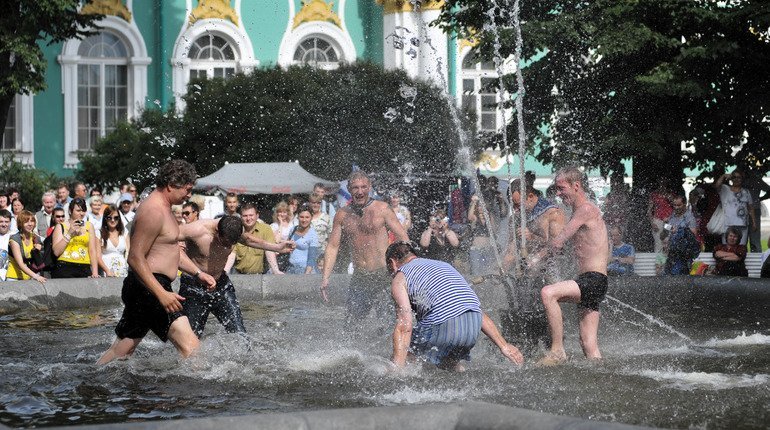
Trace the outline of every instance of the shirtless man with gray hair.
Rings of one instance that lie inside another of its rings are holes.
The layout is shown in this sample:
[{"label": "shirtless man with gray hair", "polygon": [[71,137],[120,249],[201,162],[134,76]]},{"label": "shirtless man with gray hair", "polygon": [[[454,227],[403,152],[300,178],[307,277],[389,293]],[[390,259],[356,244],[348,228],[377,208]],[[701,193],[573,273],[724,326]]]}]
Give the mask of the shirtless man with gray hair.
[{"label": "shirtless man with gray hair", "polygon": [[335,264],[341,240],[345,236],[352,246],[353,262],[355,270],[350,282],[349,294],[347,300],[348,317],[359,319],[366,317],[374,305],[379,311],[390,304],[389,286],[391,279],[385,264],[385,253],[388,246],[388,229],[395,234],[396,240],[403,241],[409,240],[406,232],[387,203],[370,198],[371,182],[368,176],[362,171],[357,171],[350,175],[348,182],[348,189],[352,197],[352,203],[337,211],[334,218],[332,230],[325,253],[323,276],[320,291],[324,300],[328,301],[327,289],[329,284],[329,279]]},{"label": "shirtless man with gray hair", "polygon": [[548,245],[531,257],[529,264],[531,268],[537,267],[548,255],[562,249],[568,240],[572,240],[578,265],[578,275],[576,279],[558,282],[544,287],[541,291],[541,296],[545,309],[552,341],[550,351],[537,364],[544,365],[557,365],[567,360],[563,342],[563,320],[559,302],[577,302],[581,310],[579,327],[581,347],[587,359],[602,359],[598,346],[599,304],[604,300],[607,289],[607,263],[609,255],[609,243],[607,229],[598,207],[591,202],[586,193],[586,183],[583,172],[575,167],[561,169],[557,174],[555,182],[557,194],[573,211],[572,217],[560,233],[549,241]]}]

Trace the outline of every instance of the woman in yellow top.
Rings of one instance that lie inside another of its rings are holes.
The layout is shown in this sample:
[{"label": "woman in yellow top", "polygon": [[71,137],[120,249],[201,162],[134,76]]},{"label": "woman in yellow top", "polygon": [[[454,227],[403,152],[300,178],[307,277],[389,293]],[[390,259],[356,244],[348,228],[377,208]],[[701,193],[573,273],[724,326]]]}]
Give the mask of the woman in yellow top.
[{"label": "woman in yellow top", "polygon": [[85,220],[87,210],[85,200],[81,198],[75,198],[69,204],[69,222],[62,222],[53,232],[52,246],[54,254],[57,258],[57,262],[51,274],[53,278],[70,278],[99,277],[98,270],[98,265],[100,258],[98,239],[91,223]]},{"label": "woman in yellow top", "polygon": [[19,232],[10,237],[9,244],[9,250],[13,258],[10,260],[7,271],[7,279],[27,280],[34,279],[41,283],[45,283],[46,279],[28,267],[25,260],[29,261],[33,249],[41,250],[42,244],[35,232],[36,222],[35,216],[29,211],[21,210],[16,219]]}]

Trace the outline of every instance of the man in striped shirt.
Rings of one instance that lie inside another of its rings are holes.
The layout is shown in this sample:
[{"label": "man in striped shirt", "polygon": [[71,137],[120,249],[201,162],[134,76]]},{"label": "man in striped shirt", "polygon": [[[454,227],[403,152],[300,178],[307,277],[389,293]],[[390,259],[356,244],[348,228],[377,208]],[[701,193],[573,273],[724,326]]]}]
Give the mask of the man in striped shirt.
[{"label": "man in striped shirt", "polygon": [[[449,263],[417,257],[410,242],[396,242],[388,247],[386,254],[387,267],[393,276],[391,291],[396,307],[396,324],[393,335],[393,361],[396,366],[404,367],[409,355],[418,356],[442,368],[463,371],[460,360],[470,360],[469,353],[476,343],[480,330],[495,343],[506,358],[517,364],[523,364],[523,358],[519,350],[506,342],[491,319],[481,311],[478,297],[461,275]],[[412,326],[413,314],[417,321],[416,328]]]}]

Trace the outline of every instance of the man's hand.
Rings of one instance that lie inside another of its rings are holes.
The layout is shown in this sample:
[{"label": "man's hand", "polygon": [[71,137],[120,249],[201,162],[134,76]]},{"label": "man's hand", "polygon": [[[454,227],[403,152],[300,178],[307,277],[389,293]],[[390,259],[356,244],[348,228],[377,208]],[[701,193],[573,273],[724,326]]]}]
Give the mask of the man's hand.
[{"label": "man's hand", "polygon": [[329,282],[329,280],[327,279],[322,279],[320,290],[321,295],[324,302],[328,302],[328,295],[327,290]]},{"label": "man's hand", "polygon": [[280,247],[278,253],[289,253],[293,251],[296,247],[296,243],[293,241],[289,240],[285,240],[277,243]]},{"label": "man's hand", "polygon": [[212,276],[205,272],[200,272],[197,276],[198,281],[206,287],[207,291],[211,291],[215,290],[216,286],[216,281]]},{"label": "man's hand", "polygon": [[185,298],[173,292],[164,292],[158,299],[161,305],[167,313],[180,312],[183,308],[181,302],[185,300]]},{"label": "man's hand", "polygon": [[510,344],[506,344],[500,348],[501,353],[510,361],[518,365],[522,365],[524,362],[523,356],[518,348]]}]

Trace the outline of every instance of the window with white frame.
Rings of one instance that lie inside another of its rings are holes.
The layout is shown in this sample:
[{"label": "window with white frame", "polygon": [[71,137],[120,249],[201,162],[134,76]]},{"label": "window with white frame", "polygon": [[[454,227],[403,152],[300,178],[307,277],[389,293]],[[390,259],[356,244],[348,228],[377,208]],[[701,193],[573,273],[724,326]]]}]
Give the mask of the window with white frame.
[{"label": "window with white frame", "polygon": [[191,61],[190,66],[190,79],[203,78],[228,78],[234,76],[237,70],[237,63],[236,52],[230,42],[218,35],[212,34],[205,34],[194,41],[189,50],[188,57]]},{"label": "window with white frame", "polygon": [[478,131],[487,132],[497,132],[502,123],[503,113],[498,104],[499,100],[498,93],[498,76],[496,72],[494,63],[490,61],[479,61],[473,53],[465,56],[462,63],[462,97],[461,104],[463,111],[476,116]]},{"label": "window with white frame", "polygon": [[294,64],[303,64],[322,69],[335,69],[339,66],[340,60],[340,56],[334,45],[323,38],[313,36],[307,38],[300,42],[295,51],[293,57]]},{"label": "window with white frame", "polygon": [[128,118],[128,51],[124,42],[117,35],[103,31],[83,40],[78,49],[80,60],[77,66],[77,151],[87,151],[93,148],[98,138],[113,130],[118,122]]},{"label": "window with white frame", "polygon": [[17,120],[16,122],[16,98],[14,97],[9,109],[6,123],[3,135],[1,149],[4,151],[11,151],[16,150]]}]

